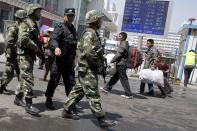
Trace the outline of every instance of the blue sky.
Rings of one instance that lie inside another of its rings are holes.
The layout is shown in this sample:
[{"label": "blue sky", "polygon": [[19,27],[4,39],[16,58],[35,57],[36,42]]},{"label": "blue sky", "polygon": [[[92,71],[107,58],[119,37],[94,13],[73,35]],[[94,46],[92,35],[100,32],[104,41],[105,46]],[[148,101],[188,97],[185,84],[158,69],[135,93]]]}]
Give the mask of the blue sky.
[{"label": "blue sky", "polygon": [[[191,18],[195,18],[197,19],[197,4],[197,0],[174,0],[174,4],[172,12],[171,20],[170,21],[170,26],[169,31],[173,32],[177,32],[180,26],[184,21],[184,20],[188,20],[186,19],[193,17]],[[197,20],[194,22],[194,24],[197,24]]]},{"label": "blue sky", "polygon": [[[195,18],[197,19],[197,4],[197,0],[171,0],[174,2],[172,11],[171,20],[170,18],[169,32],[177,32],[179,29],[182,23],[189,18]],[[120,1],[124,1],[122,0],[110,0],[111,4],[112,3],[114,2],[118,7],[120,5]],[[121,9],[117,7],[117,10],[124,10],[122,9]],[[197,20],[194,22],[194,24],[197,24]]]}]

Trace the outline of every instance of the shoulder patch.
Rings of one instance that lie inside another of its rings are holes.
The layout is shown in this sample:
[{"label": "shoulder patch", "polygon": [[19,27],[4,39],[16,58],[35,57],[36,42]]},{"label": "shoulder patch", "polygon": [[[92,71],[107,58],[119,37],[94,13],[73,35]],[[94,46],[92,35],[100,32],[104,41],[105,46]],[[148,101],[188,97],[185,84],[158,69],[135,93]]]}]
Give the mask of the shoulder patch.
[{"label": "shoulder patch", "polygon": [[86,39],[92,39],[94,35],[94,33],[92,32],[88,32],[88,31],[84,33],[83,38]]},{"label": "shoulder patch", "polygon": [[28,32],[29,30],[29,26],[25,23],[24,22],[20,24],[19,27],[19,31],[22,32]]},{"label": "shoulder patch", "polygon": [[85,32],[83,36],[84,47],[88,47],[87,48],[91,45],[92,45],[94,37],[94,34],[91,32]]}]

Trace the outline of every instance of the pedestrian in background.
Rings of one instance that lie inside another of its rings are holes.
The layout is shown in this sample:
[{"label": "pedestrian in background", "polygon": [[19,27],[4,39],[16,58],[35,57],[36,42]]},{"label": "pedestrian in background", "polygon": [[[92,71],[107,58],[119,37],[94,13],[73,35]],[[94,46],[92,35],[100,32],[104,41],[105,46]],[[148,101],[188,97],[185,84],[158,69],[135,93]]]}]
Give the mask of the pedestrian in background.
[{"label": "pedestrian in background", "polygon": [[[146,47],[147,45],[147,50],[145,54],[144,70],[145,69],[150,69],[155,70],[160,60],[160,54],[158,50],[154,47],[154,40],[152,39],[148,39],[147,42]],[[154,96],[153,84],[152,83],[148,83],[148,86],[149,90],[148,95]],[[140,94],[143,94],[144,92],[146,83],[142,82],[141,81],[140,88]]]},{"label": "pedestrian in background", "polygon": [[158,70],[161,70],[163,72],[164,80],[164,86],[163,87],[159,86],[157,87],[159,88],[161,92],[164,97],[170,96],[171,97],[170,95],[172,91],[173,93],[173,89],[168,81],[168,76],[169,78],[168,74],[169,70],[169,65],[165,62],[167,61],[162,60],[164,61],[162,61],[159,63],[157,65]]},{"label": "pedestrian in background", "polygon": [[51,68],[52,62],[52,56],[50,46],[52,31],[53,33],[54,28],[50,28],[44,31],[43,39],[43,43],[42,41],[44,49],[45,63],[45,70],[43,78],[40,80],[46,81],[47,79],[48,74]]},{"label": "pedestrian in background", "polygon": [[191,73],[196,66],[197,59],[197,55],[195,51],[193,50],[189,50],[189,53],[188,51],[185,55],[184,53],[185,58],[184,71],[184,86],[183,90],[186,90],[187,86]]},{"label": "pedestrian in background", "polygon": [[24,10],[17,10],[15,14],[16,21],[15,24],[14,24],[9,27],[8,28],[5,37],[6,46],[5,50],[6,64],[6,68],[1,81],[0,89],[0,93],[10,94],[10,91],[7,90],[6,87],[10,82],[13,78],[15,73],[13,72],[16,72],[18,79],[19,82],[19,76],[20,72],[17,59],[17,49],[18,31],[18,27],[23,20],[27,15],[27,12]]},{"label": "pedestrian in background", "polygon": [[120,96],[127,98],[127,99],[131,99],[133,98],[132,91],[131,93],[128,77],[126,73],[127,67],[126,63],[127,61],[128,52],[126,48],[126,44],[128,44],[126,40],[127,38],[127,34],[125,32],[121,32],[119,35],[119,40],[120,44],[117,50],[116,54],[112,59],[110,63],[115,63],[116,72],[113,75],[110,79],[106,86],[103,88],[101,88],[102,91],[107,93],[107,92],[111,91],[113,87],[117,82],[120,78],[120,81],[125,91],[125,94]]}]

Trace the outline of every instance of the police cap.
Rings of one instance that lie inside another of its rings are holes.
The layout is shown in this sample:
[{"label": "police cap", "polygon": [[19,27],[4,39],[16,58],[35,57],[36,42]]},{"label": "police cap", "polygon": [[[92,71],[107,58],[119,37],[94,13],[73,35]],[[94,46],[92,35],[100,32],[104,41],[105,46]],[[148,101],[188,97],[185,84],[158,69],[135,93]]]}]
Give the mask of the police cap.
[{"label": "police cap", "polygon": [[73,8],[65,8],[65,14],[63,15],[75,15],[75,9]]}]

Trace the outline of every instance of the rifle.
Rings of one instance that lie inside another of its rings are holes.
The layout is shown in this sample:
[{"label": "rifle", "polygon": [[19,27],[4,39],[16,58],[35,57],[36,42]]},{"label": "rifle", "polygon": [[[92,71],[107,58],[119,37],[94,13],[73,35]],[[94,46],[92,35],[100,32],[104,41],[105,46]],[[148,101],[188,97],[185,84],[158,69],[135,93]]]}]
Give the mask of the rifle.
[{"label": "rifle", "polygon": [[96,53],[100,56],[102,60],[101,67],[102,67],[101,76],[103,77],[104,81],[105,84],[106,82],[106,78],[105,80],[107,73],[107,60],[104,56],[105,52],[105,43],[106,45],[105,41],[101,44],[102,45],[98,47],[97,45],[93,50],[97,52]]}]

